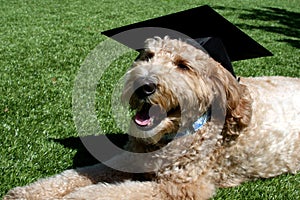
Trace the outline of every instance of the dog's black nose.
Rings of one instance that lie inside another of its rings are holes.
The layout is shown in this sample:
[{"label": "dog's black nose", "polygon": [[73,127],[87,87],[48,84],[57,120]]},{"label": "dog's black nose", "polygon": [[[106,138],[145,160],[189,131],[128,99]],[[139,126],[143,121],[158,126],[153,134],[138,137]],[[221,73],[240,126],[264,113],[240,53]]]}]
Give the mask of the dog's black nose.
[{"label": "dog's black nose", "polygon": [[153,82],[149,80],[145,79],[139,79],[134,82],[134,87],[138,89],[135,90],[135,92],[138,96],[140,98],[144,98],[151,95],[152,94],[156,91],[156,84]]}]

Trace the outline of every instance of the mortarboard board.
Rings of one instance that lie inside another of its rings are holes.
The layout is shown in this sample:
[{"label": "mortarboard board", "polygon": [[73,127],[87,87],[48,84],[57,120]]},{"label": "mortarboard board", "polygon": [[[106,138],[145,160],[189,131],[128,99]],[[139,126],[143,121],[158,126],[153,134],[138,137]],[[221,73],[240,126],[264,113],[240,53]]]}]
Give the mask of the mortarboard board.
[{"label": "mortarboard board", "polygon": [[160,17],[109,30],[103,32],[101,33],[135,50],[141,50],[144,45],[144,41],[148,38],[156,36],[163,37],[167,35],[176,39],[187,39],[192,38],[197,42],[216,60],[220,62],[234,75],[234,73],[230,61],[235,61],[274,55],[273,54],[235,26],[207,5]]}]

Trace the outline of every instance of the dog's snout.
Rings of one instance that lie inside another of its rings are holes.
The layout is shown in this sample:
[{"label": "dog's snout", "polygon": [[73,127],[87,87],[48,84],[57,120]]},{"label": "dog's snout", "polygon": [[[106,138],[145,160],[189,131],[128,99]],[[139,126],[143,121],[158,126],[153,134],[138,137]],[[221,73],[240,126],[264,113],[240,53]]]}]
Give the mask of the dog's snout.
[{"label": "dog's snout", "polygon": [[157,87],[155,83],[154,82],[147,79],[140,78],[142,79],[137,79],[134,83],[134,87],[136,88],[135,92],[140,98],[144,98],[151,95],[152,94],[156,91],[156,87]]}]

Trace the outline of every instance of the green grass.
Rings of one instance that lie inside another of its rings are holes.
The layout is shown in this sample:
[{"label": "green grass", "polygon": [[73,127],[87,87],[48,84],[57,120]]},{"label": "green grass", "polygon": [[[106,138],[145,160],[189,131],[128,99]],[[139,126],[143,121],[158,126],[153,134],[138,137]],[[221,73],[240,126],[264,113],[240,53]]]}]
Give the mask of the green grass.
[{"label": "green grass", "polygon": [[[233,63],[236,73],[243,76],[282,75],[300,77],[300,0],[244,0],[194,1],[182,0],[172,1],[163,0],[150,2],[129,0],[125,1],[101,1],[97,0],[77,1],[73,0],[67,1],[54,0],[34,1],[0,0],[0,12],[1,16],[0,27],[0,129],[0,196],[4,195],[10,188],[30,183],[40,178],[52,175],[76,166],[75,159],[80,149],[71,144],[67,145],[62,141],[78,136],[73,120],[72,107],[72,94],[75,79],[82,63],[86,57],[98,44],[106,39],[100,32],[112,28],[172,13],[205,4],[209,4],[221,14],[275,54],[273,57],[255,59]],[[298,199],[300,195],[300,175],[283,175],[277,178],[246,183],[238,187],[219,190],[215,199]],[[131,53],[115,62],[115,66],[123,66],[118,70],[114,68],[104,73],[106,76],[99,81],[97,92],[98,119],[101,124],[101,128],[107,133],[120,131],[111,118],[110,105],[110,93],[118,79],[135,56]],[[194,23],[201,27],[200,19]]]}]

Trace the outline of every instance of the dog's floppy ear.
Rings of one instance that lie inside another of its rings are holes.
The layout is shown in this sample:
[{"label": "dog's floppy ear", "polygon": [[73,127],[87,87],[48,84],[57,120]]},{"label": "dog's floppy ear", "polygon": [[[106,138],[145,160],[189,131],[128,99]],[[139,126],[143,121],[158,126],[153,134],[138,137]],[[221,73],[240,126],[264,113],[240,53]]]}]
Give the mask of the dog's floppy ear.
[{"label": "dog's floppy ear", "polygon": [[223,135],[228,141],[237,137],[243,128],[244,129],[250,123],[252,112],[252,100],[249,92],[246,86],[241,84],[224,68],[218,63],[215,64],[218,66],[212,67],[210,78],[212,80],[213,88],[214,92],[219,102],[218,104],[223,111],[225,116],[225,123],[223,131]]}]

